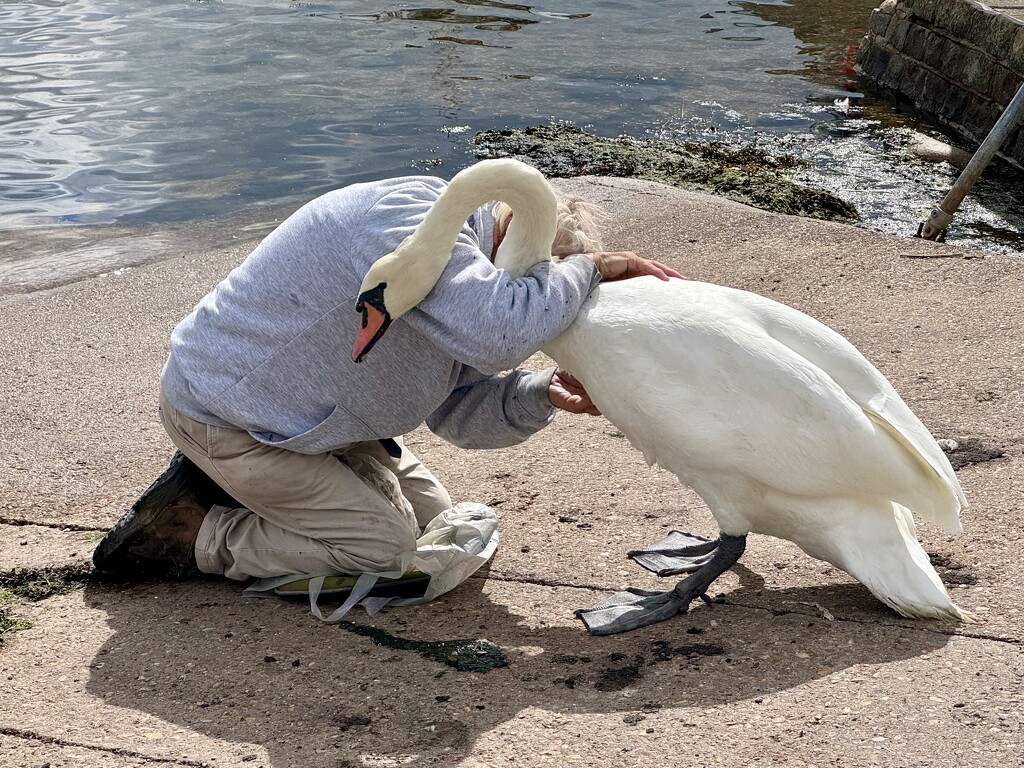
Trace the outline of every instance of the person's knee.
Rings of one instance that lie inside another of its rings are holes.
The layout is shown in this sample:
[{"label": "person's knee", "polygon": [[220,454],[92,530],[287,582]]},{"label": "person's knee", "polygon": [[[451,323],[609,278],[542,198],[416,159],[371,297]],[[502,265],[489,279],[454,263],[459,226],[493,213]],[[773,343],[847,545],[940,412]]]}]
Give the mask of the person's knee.
[{"label": "person's knee", "polygon": [[416,532],[405,525],[394,525],[387,531],[386,535],[347,543],[347,546],[333,547],[338,563],[338,567],[342,570],[356,572],[381,572],[394,569],[403,555],[416,551]]},{"label": "person's knee", "polygon": [[418,525],[422,528],[440,514],[453,507],[453,502],[446,490],[438,484],[426,493],[421,493],[416,499],[412,500],[414,512]]}]

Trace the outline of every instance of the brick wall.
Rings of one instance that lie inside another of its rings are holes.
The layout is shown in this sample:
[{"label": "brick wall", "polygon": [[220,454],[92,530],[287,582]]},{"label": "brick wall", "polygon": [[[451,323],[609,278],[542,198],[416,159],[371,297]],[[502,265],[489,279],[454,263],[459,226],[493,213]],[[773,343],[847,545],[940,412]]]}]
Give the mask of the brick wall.
[{"label": "brick wall", "polygon": [[[859,47],[857,61],[858,69],[881,86],[912,102],[914,107],[950,129],[975,146],[984,139],[1024,78],[1024,22],[996,12],[973,0],[886,0],[872,13],[869,32]],[[1003,144],[999,153],[1008,160],[1024,168],[1024,131],[1018,126]]]}]

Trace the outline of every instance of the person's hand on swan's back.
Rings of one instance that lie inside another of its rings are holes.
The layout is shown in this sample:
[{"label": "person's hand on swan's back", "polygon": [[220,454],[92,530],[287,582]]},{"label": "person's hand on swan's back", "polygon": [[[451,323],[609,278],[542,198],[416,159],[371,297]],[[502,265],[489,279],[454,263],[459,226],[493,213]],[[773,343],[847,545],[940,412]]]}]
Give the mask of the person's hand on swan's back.
[{"label": "person's hand on swan's back", "polygon": [[585,254],[594,262],[601,276],[602,281],[612,281],[648,275],[653,276],[666,281],[671,278],[686,279],[685,277],[671,268],[657,261],[642,258],[630,250],[618,252],[597,252]]}]

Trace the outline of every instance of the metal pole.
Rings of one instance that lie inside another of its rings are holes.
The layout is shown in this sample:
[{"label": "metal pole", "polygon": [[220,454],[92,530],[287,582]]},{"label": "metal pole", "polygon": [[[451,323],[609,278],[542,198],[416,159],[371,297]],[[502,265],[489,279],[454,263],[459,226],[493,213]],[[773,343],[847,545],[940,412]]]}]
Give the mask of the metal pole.
[{"label": "metal pole", "polygon": [[917,236],[925,239],[944,241],[946,231],[963,200],[989,163],[1009,133],[1024,118],[1024,82],[1017,92],[991,130],[940,204],[932,210],[928,219],[920,225]]}]

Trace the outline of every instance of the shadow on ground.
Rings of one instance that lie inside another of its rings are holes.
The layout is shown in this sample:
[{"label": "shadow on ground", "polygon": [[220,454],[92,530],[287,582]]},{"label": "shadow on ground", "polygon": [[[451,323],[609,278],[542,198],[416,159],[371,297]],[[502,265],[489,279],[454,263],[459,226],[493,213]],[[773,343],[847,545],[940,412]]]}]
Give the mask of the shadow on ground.
[{"label": "shadow on ground", "polygon": [[371,639],[313,619],[301,603],[241,598],[235,585],[220,582],[91,586],[85,602],[106,614],[113,633],[93,661],[88,691],[111,705],[146,712],[214,738],[240,744],[246,765],[264,765],[262,756],[244,754],[248,744],[266,747],[272,767],[325,766],[344,768],[374,764],[443,764],[471,755],[478,737],[514,720],[528,707],[563,714],[600,713],[633,713],[668,708],[699,710],[748,698],[757,702],[778,692],[861,665],[883,664],[934,651],[950,639],[932,624],[913,630],[880,623],[895,618],[857,584],[773,591],[772,605],[841,605],[857,613],[857,621],[830,621],[805,613],[738,607],[760,601],[760,579],[742,568],[740,588],[730,593],[725,604],[698,607],[688,616],[621,636],[593,638],[571,620],[571,609],[595,601],[598,592],[474,579],[455,592],[429,605],[396,609],[369,618],[359,609],[353,620],[406,639],[486,638],[503,648],[509,666],[484,673],[460,672],[411,652],[376,645]]}]

